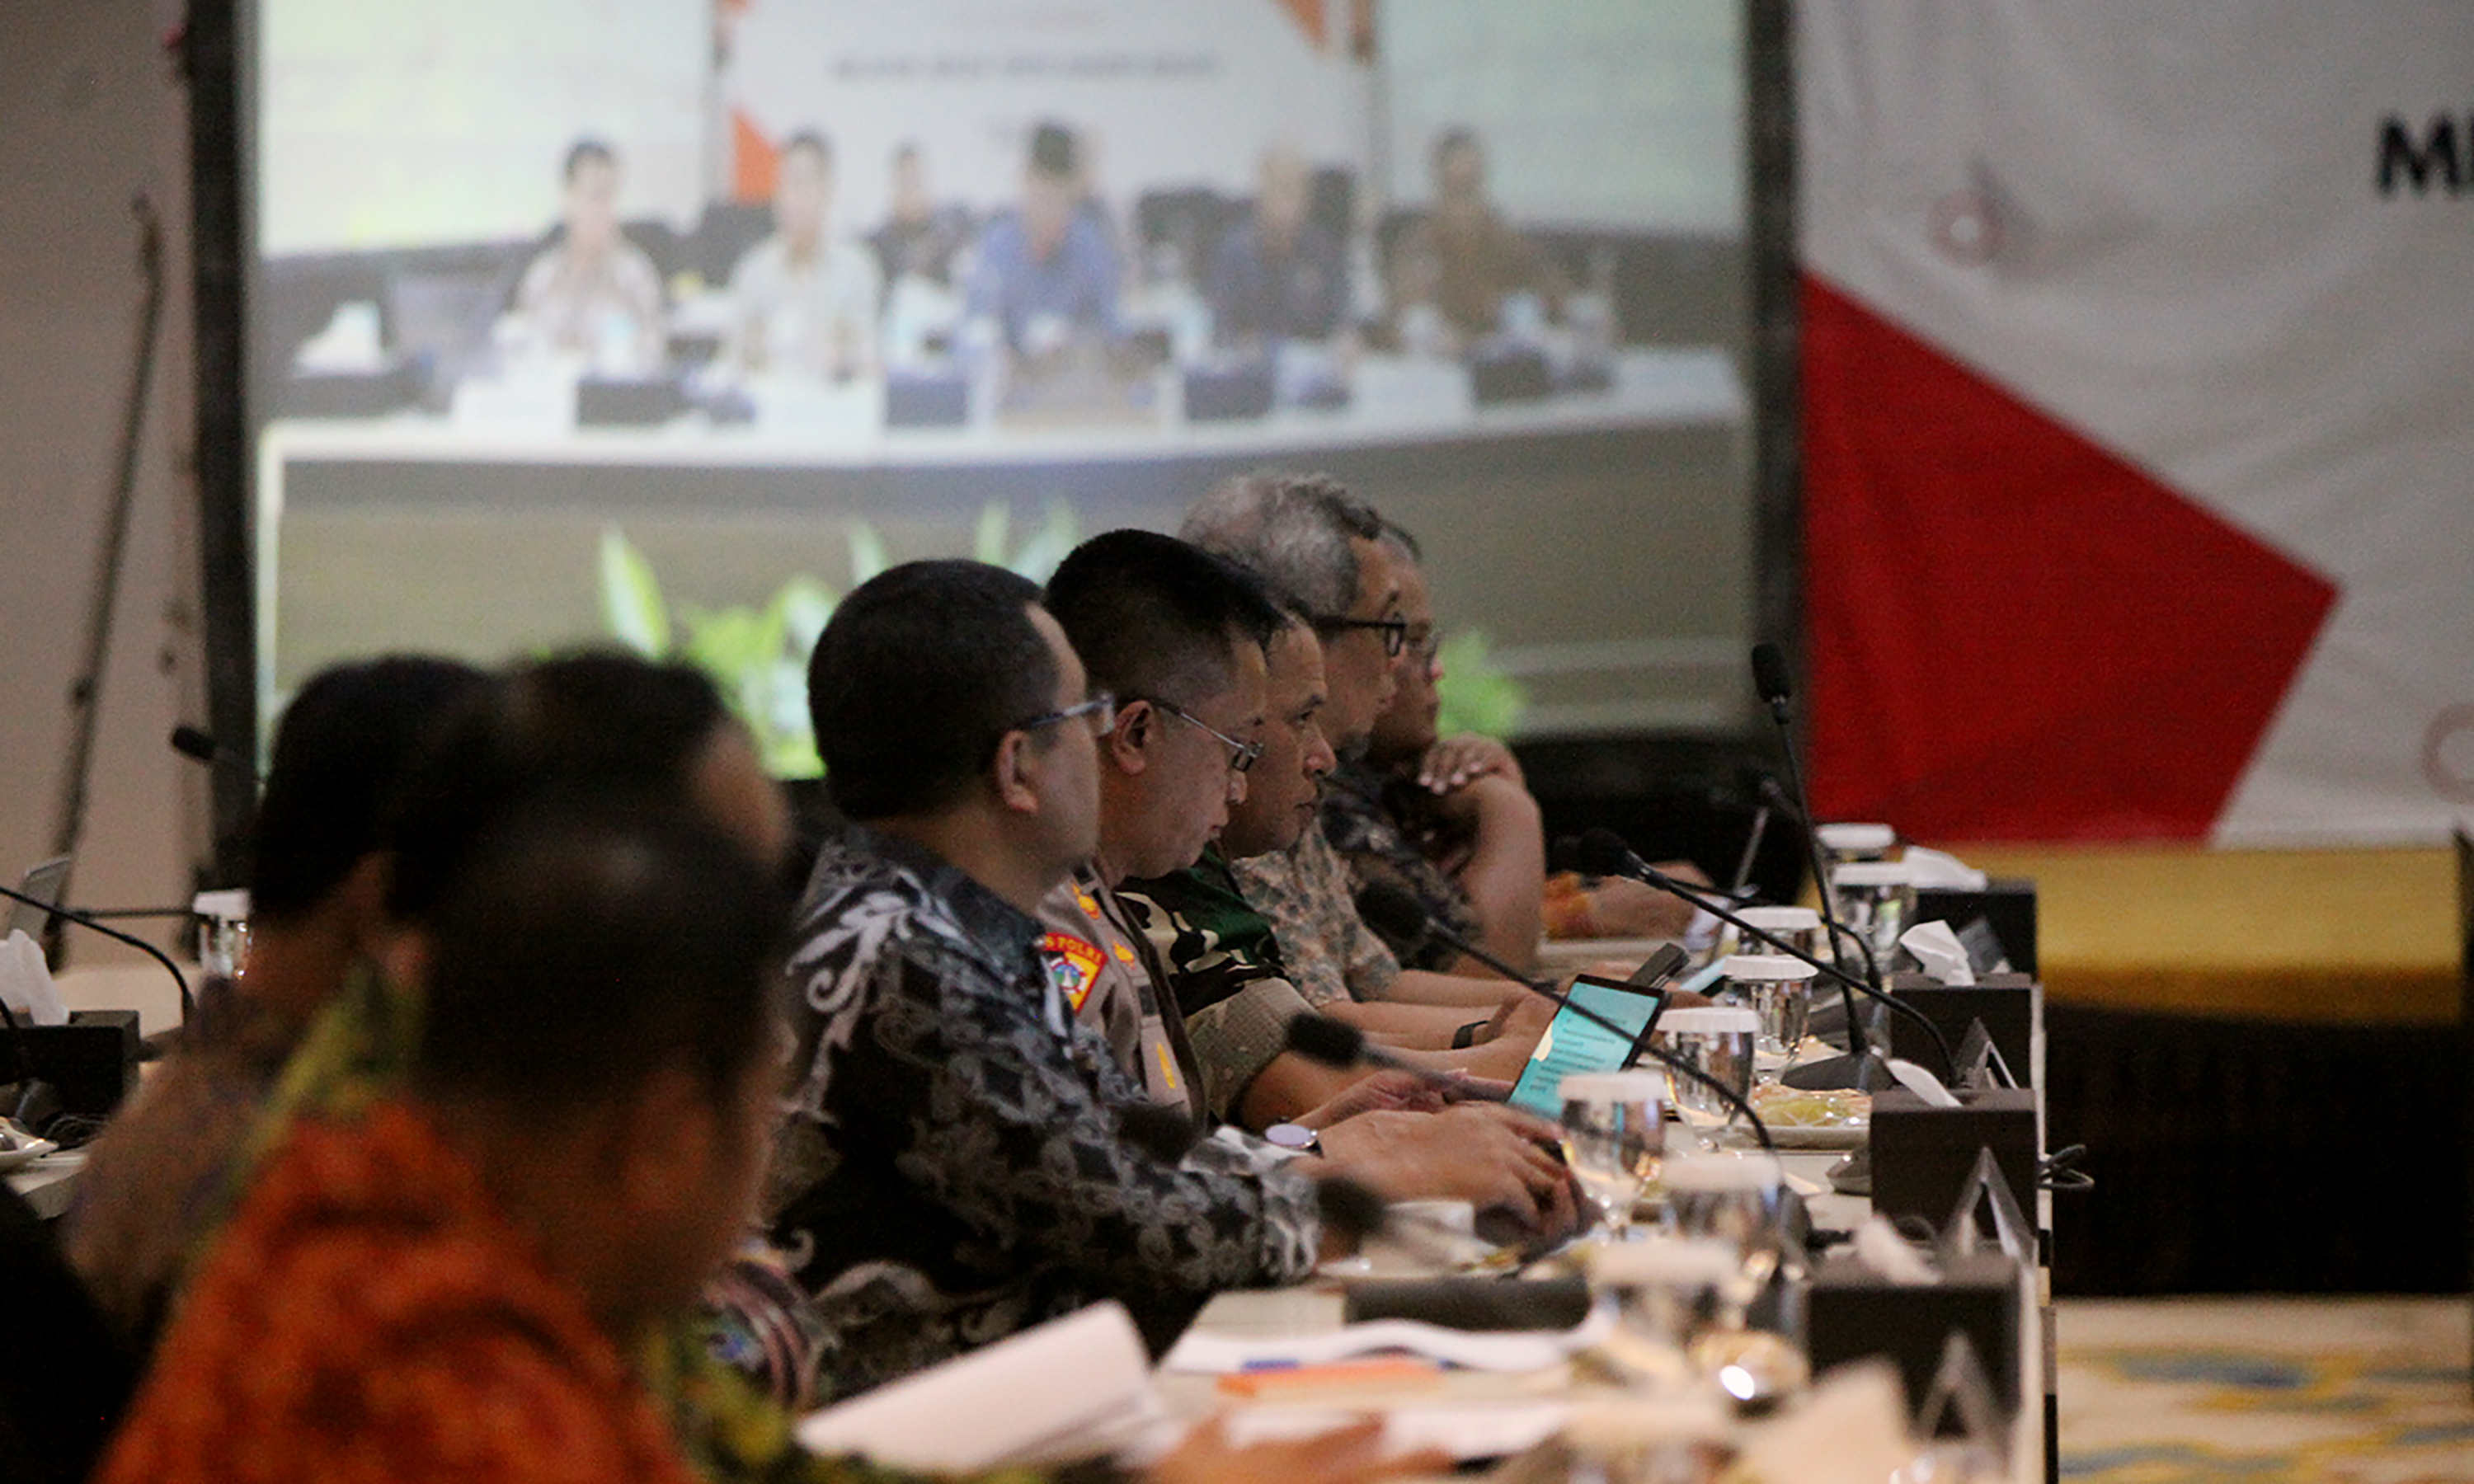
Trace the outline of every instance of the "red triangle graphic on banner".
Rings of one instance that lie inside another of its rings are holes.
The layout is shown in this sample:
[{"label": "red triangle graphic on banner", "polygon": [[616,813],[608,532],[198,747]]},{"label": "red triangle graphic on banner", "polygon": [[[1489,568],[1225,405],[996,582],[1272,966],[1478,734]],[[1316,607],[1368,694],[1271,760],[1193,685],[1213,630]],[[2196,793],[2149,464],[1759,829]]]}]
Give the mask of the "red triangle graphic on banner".
[{"label": "red triangle graphic on banner", "polygon": [[2338,595],[2337,586],[1808,274],[1803,293],[1806,582],[1812,802],[1822,817],[1883,820],[1927,840],[2204,838],[2243,773]]},{"label": "red triangle graphic on banner", "polygon": [[733,107],[731,113],[732,140],[733,200],[744,203],[770,202],[777,185],[781,151],[744,110]]}]

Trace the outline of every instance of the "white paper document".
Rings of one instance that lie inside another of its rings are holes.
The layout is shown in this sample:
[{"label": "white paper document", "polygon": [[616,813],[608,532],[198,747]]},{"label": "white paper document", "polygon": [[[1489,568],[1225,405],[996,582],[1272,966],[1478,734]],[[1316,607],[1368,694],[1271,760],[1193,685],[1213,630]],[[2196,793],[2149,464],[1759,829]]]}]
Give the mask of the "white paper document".
[{"label": "white paper document", "polygon": [[1127,1310],[1111,1302],[1100,1304],[806,1417],[796,1428],[800,1444],[819,1454],[862,1453],[879,1462],[920,1471],[977,1472],[1010,1465],[1033,1465],[1102,1454],[1153,1436],[1169,1420],[1151,1380],[1148,1352]]}]

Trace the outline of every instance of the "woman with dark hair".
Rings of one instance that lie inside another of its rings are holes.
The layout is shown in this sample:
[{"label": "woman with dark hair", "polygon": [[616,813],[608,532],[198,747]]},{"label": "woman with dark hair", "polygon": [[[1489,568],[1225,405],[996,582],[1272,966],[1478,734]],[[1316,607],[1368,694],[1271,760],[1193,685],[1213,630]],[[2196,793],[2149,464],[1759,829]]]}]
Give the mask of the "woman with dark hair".
[{"label": "woman with dark hair", "polygon": [[135,1348],[146,1349],[232,1176],[232,1166],[279,1072],[310,1024],[360,968],[383,953],[393,930],[383,907],[389,864],[383,835],[393,793],[431,729],[491,684],[484,673],[455,661],[423,657],[391,657],[331,667],[303,683],[280,718],[251,841],[251,945],[241,976],[202,985],[196,1014],[178,1045],[94,1143],[63,1227],[65,1250],[108,1318]]}]

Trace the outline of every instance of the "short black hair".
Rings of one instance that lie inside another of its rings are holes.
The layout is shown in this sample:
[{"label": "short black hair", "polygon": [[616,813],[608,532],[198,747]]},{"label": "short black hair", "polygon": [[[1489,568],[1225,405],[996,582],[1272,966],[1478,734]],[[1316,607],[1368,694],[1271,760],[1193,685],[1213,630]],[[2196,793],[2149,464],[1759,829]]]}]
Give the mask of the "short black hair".
[{"label": "short black hair", "polygon": [[1029,616],[1041,595],[1033,583],[1003,568],[969,561],[935,559],[898,565],[862,584],[838,604],[810,658],[809,706],[829,793],[846,817],[861,821],[931,812],[961,799],[987,765],[1003,733],[1050,709],[1058,677],[1052,651]]},{"label": "short black hair", "polygon": [[360,861],[383,847],[390,803],[423,740],[464,699],[491,683],[484,671],[449,658],[401,655],[332,665],[304,682],[287,706],[276,730],[265,788],[253,826],[249,880],[253,915],[272,923],[298,921],[323,903]]},{"label": "short black hair", "polygon": [[1264,470],[1230,478],[1213,487],[1190,509],[1179,533],[1185,539],[1244,565],[1266,582],[1279,601],[1321,626],[1345,614],[1355,598],[1361,561],[1352,541],[1378,539],[1384,527],[1380,515],[1331,475]]},{"label": "short black hair", "polygon": [[1238,643],[1266,644],[1280,623],[1282,616],[1252,574],[1173,536],[1126,528],[1094,537],[1067,556],[1050,579],[1045,602],[1089,671],[1091,684],[1125,699],[1141,697],[1192,706],[1231,683]]},{"label": "short black hair", "polygon": [[586,137],[574,142],[565,156],[561,180],[571,183],[583,166],[591,161],[617,168],[616,154],[612,146],[599,138]]},{"label": "short black hair", "polygon": [[493,828],[444,899],[433,926],[415,1084],[432,1096],[474,1096],[553,1115],[627,1097],[657,1068],[681,1065],[720,1095],[764,1053],[779,1006],[781,954],[790,905],[772,876],[729,836],[669,801],[648,796],[569,790],[548,795]]},{"label": "short black hair", "polygon": [[804,130],[792,134],[783,145],[780,153],[784,158],[792,153],[804,150],[815,154],[830,171],[836,158],[831,144],[822,132],[813,130]]},{"label": "short black hair", "polygon": [[1053,121],[1042,121],[1031,131],[1028,162],[1032,173],[1051,179],[1069,179],[1077,174],[1079,167],[1079,146],[1075,134],[1066,125]]},{"label": "short black hair", "polygon": [[396,918],[410,922],[427,922],[483,838],[532,799],[562,788],[603,789],[683,799],[696,759],[729,716],[711,680],[691,666],[596,649],[523,664],[456,712],[410,774],[392,816],[391,842],[396,857],[387,906]]}]

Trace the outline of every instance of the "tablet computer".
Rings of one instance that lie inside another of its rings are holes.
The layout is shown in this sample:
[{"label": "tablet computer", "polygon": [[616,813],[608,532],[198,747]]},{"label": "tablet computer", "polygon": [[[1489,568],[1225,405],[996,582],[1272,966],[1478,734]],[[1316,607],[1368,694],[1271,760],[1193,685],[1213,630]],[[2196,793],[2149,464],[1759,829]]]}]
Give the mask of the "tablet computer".
[{"label": "tablet computer", "polygon": [[1623,1037],[1566,1007],[1559,1007],[1510,1093],[1509,1102],[1550,1119],[1561,1116],[1559,1089],[1562,1078],[1572,1073],[1610,1071],[1632,1066],[1668,998],[1664,985],[1642,986],[1585,973],[1573,980],[1565,998],[1628,1030]]}]

